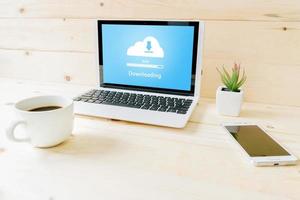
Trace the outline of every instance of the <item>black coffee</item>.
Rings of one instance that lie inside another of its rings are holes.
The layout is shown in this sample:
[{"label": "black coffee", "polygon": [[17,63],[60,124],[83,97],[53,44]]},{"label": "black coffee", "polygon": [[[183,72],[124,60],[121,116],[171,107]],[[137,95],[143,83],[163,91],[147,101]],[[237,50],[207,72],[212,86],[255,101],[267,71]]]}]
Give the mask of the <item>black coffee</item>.
[{"label": "black coffee", "polygon": [[43,106],[45,107],[40,107],[29,110],[31,112],[37,112],[46,111],[55,110],[63,107],[57,106]]}]

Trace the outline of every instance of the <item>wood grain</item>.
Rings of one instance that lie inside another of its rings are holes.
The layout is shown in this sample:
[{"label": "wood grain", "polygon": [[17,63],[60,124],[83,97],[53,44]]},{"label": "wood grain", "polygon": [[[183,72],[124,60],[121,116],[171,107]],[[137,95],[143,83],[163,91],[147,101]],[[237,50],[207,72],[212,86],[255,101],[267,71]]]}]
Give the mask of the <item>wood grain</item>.
[{"label": "wood grain", "polygon": [[98,73],[94,56],[94,54],[62,52],[36,51],[24,50],[0,50],[0,55],[1,61],[0,72],[2,77],[8,77],[24,79],[28,79],[44,81],[49,81],[70,82],[80,84],[88,84],[92,86],[90,87],[95,87],[98,79]]},{"label": "wood grain", "polygon": [[5,39],[0,40],[0,49],[7,50],[19,50],[38,51],[61,52],[90,53],[94,53],[96,45],[95,43],[96,33],[96,27],[95,20],[85,20],[81,19],[77,20],[57,19],[0,19],[0,37]]},{"label": "wood grain", "polygon": [[249,101],[288,105],[300,105],[300,96],[295,92],[296,88],[300,86],[300,79],[297,77],[300,72],[300,58],[299,54],[300,40],[300,23],[282,23],[276,22],[272,23],[266,22],[208,22],[206,25],[204,56],[204,73],[202,81],[202,96],[214,98],[216,89],[220,84],[220,80],[216,71],[216,67],[220,67],[223,65],[230,67],[233,65],[233,61],[237,61],[245,68],[248,79],[244,87],[245,91],[245,99]]},{"label": "wood grain", "polygon": [[128,0],[124,1],[120,0],[71,0],[32,0],[28,1],[10,0],[2,0],[0,3],[0,17],[3,18],[87,18],[162,18],[198,19],[209,20],[246,20],[251,21],[255,20],[266,21],[300,21],[300,4],[298,0],[290,0],[286,1],[276,0],[267,1],[251,0],[233,0],[227,1],[213,0],[209,1],[201,0],[176,1],[166,0],[155,0],[151,1],[143,0]]},{"label": "wood grain", "polygon": [[[220,127],[219,123],[230,121],[258,122],[267,129],[270,134],[275,137],[292,152],[300,158],[300,146],[299,127],[300,107],[276,106],[265,104],[255,104],[245,103],[243,109],[241,118],[222,117],[216,114],[213,99],[202,99],[191,120],[184,129],[176,129],[89,117],[76,116],[73,136],[66,142],[54,148],[46,149],[32,148],[28,143],[16,143],[9,141],[5,138],[4,129],[0,129],[0,147],[6,150],[0,154],[0,171],[1,181],[1,200],[29,199],[34,200],[46,199],[79,200],[88,198],[92,200],[101,198],[106,199],[142,199],[151,200],[158,199],[169,200],[189,199],[193,200],[204,199],[246,199],[271,200],[298,199],[300,179],[299,173],[300,165],[288,167],[254,167],[246,160],[238,147],[231,140],[225,131]],[[72,97],[89,88],[87,86],[6,79],[0,78],[0,123],[4,128],[13,117],[12,106],[6,102],[14,102],[25,97],[40,94],[58,94]]]},{"label": "wood grain", "polygon": [[[215,68],[224,65],[231,67],[234,61],[240,62],[247,72],[248,80],[245,86],[245,101],[279,104],[284,105],[300,105],[300,95],[295,91],[300,85],[300,80],[297,76],[300,72],[300,58],[299,54],[300,38],[300,22],[263,22],[219,21],[206,21],[203,64],[204,68],[201,93],[203,97],[214,98],[216,88],[221,83]],[[65,82],[68,75],[70,83],[90,84],[95,85],[97,80],[95,52],[96,47],[95,32],[95,20],[71,19],[0,19],[0,38],[6,38],[0,41],[0,76],[59,82]]]}]

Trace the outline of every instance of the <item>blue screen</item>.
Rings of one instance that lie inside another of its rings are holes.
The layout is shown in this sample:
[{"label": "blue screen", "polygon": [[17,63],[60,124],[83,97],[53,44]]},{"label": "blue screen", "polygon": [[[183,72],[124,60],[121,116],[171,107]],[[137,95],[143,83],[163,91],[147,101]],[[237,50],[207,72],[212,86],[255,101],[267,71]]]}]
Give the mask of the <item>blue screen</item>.
[{"label": "blue screen", "polygon": [[102,29],[103,61],[103,82],[105,83],[138,86],[168,89],[183,90],[187,91],[191,90],[192,62],[193,50],[194,30],[194,26],[181,26],[143,25],[125,25],[103,24]]}]

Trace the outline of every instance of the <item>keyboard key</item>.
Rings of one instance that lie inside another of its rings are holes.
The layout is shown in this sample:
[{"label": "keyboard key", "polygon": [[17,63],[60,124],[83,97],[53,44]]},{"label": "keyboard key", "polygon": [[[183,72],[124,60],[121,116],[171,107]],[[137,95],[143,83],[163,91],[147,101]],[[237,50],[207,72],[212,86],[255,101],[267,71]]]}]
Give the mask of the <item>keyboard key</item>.
[{"label": "keyboard key", "polygon": [[159,107],[155,105],[151,106],[149,110],[153,110],[154,111],[158,110]]},{"label": "keyboard key", "polygon": [[75,101],[80,101],[82,99],[79,97],[72,99]]},{"label": "keyboard key", "polygon": [[150,107],[150,105],[144,105],[140,108],[143,109],[149,109]]},{"label": "keyboard key", "polygon": [[184,110],[178,110],[177,113],[180,114],[186,114],[188,112]]},{"label": "keyboard key", "polygon": [[160,111],[165,112],[167,109],[167,107],[162,106],[157,110]]},{"label": "keyboard key", "polygon": [[170,112],[180,114],[186,114],[189,108],[192,103],[191,99],[176,98],[168,97],[154,95],[134,94],[136,93],[110,91],[106,90],[92,90],[78,97],[74,98],[74,101],[78,101],[91,103],[118,106],[134,108],[137,108],[162,112]]},{"label": "keyboard key", "polygon": [[167,110],[167,112],[171,112],[176,113],[178,111],[176,110],[177,109],[171,108]]}]

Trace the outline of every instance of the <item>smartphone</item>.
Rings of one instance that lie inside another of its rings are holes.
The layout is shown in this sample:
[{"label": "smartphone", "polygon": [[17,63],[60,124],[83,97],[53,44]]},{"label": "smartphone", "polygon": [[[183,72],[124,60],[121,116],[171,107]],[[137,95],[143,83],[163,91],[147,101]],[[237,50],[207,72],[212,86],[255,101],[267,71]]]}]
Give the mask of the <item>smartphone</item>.
[{"label": "smartphone", "polygon": [[288,150],[282,146],[273,138],[268,134],[267,134],[265,130],[259,126],[254,124],[248,124],[242,123],[240,124],[223,124],[223,126],[232,137],[239,145],[244,151],[247,155],[251,162],[256,166],[265,166],[288,165],[292,165],[296,164],[297,159],[295,156],[288,152]]}]

